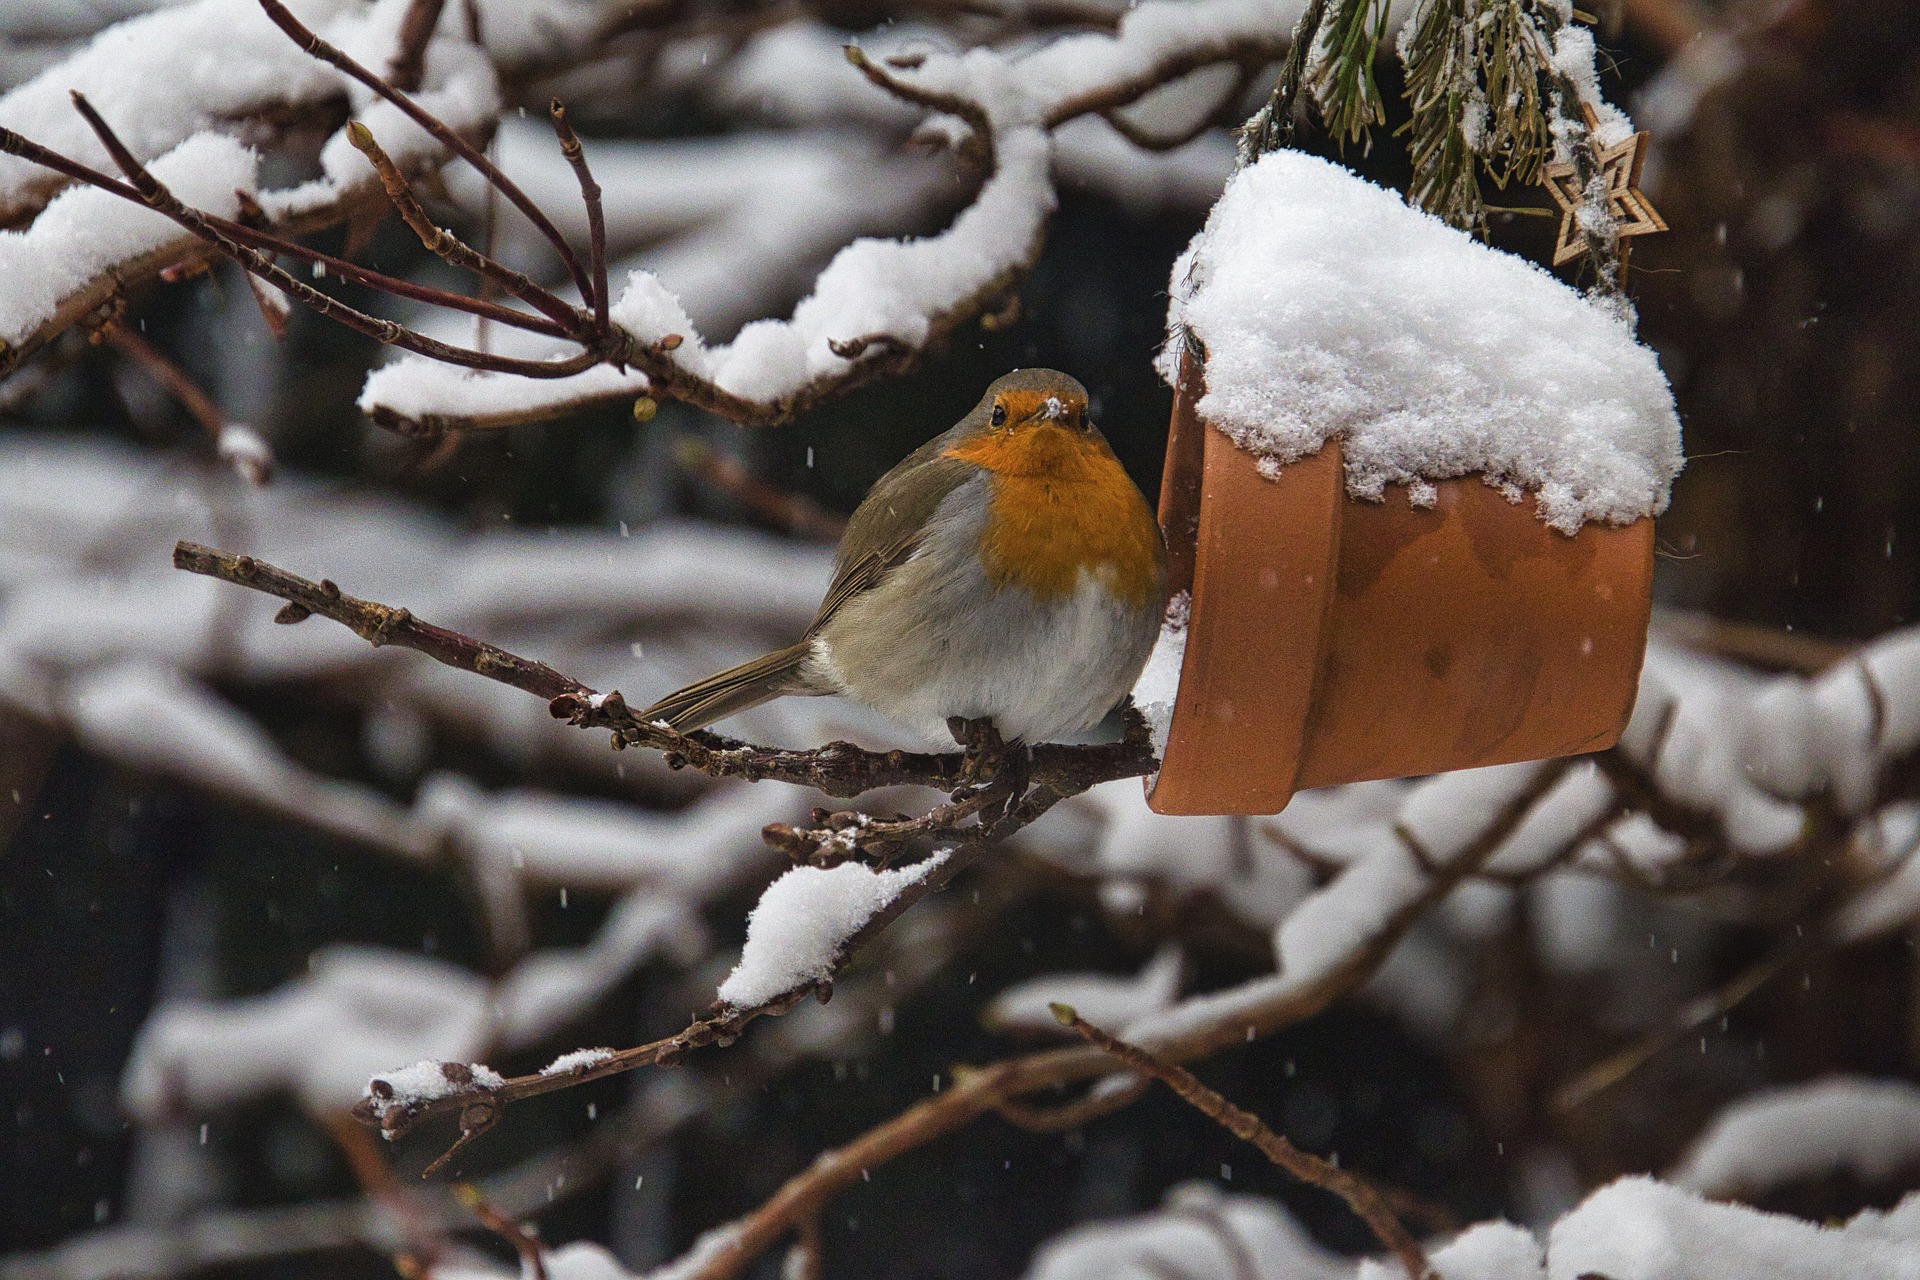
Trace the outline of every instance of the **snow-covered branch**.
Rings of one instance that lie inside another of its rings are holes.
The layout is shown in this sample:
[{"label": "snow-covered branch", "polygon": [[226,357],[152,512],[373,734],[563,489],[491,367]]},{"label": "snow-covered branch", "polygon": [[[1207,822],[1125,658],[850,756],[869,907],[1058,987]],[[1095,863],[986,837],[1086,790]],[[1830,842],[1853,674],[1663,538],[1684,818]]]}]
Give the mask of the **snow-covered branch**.
[{"label": "snow-covered branch", "polygon": [[[383,138],[397,166],[412,175],[430,172],[447,158],[441,143],[411,124],[392,104],[359,91],[338,72],[309,57],[270,22],[255,0],[194,0],[111,27],[75,55],[0,98],[0,129],[98,170],[110,160],[106,148],[71,105],[70,94],[83,94],[115,129],[136,161],[147,163],[185,204],[231,218],[250,211],[262,229],[293,237],[344,221],[385,199],[378,180],[348,141],[346,125],[328,137],[313,160],[319,176],[282,188],[261,189],[255,178],[258,155],[220,126],[292,110],[322,116],[339,102],[352,108],[350,121]],[[0,232],[0,277],[8,281],[0,311],[0,372],[7,372],[122,291],[211,254],[207,246],[162,216],[97,190],[60,187],[70,178],[16,152],[0,156],[0,197],[13,219],[40,210],[25,230]],[[481,137],[490,129],[500,106],[495,66],[481,50],[448,31],[428,45],[420,104],[457,133]],[[406,0],[385,0],[370,10],[335,0],[313,0],[295,7],[333,42],[379,64],[392,48]],[[224,48],[227,59],[205,58],[208,47]],[[253,202],[244,211],[234,192]]]},{"label": "snow-covered branch", "polygon": [[[979,195],[945,232],[915,242],[859,241],[841,250],[789,321],[755,323],[722,347],[704,340],[680,300],[647,274],[634,274],[617,304],[589,299],[600,323],[592,340],[574,333],[564,312],[556,320],[605,364],[582,374],[578,360],[546,367],[543,355],[480,359],[457,347],[362,319],[355,327],[422,356],[495,371],[455,377],[436,364],[404,361],[375,374],[361,402],[380,422],[415,431],[467,425],[466,405],[486,401],[485,425],[527,420],[597,400],[646,394],[683,399],[743,422],[782,422],[811,404],[906,365],[961,323],[1000,303],[1033,262],[1053,203],[1050,131],[1084,115],[1111,113],[1167,83],[1214,65],[1257,66],[1275,50],[1287,23],[1267,5],[1213,0],[1200,7],[1164,4],[1125,15],[1115,30],[1072,37],[1033,51],[914,52],[889,68],[852,51],[857,70],[902,101],[937,114],[932,126],[985,168]],[[202,116],[241,117],[287,102],[378,92],[320,154],[326,177],[286,191],[256,192],[249,174],[182,200],[187,210],[241,187],[274,232],[291,232],[332,221],[378,185],[347,156],[377,137],[395,163],[382,174],[389,195],[402,195],[395,176],[457,151],[487,170],[490,181],[559,248],[583,296],[595,291],[545,213],[460,136],[491,129],[498,108],[487,60],[445,34],[429,44],[419,105],[368,70],[394,51],[409,7],[387,0],[366,18],[315,2],[294,11],[264,0],[269,16],[299,41],[278,46],[262,68],[292,59],[301,73],[198,93],[189,78],[181,103],[124,140],[132,164],[143,164],[203,129]],[[207,251],[148,213],[118,208],[98,190],[62,215],[82,227],[127,223],[126,245],[106,250],[88,235],[61,235],[59,221],[20,232],[19,255],[68,263],[33,297],[22,298],[4,336],[16,362],[92,311],[123,283]],[[42,150],[14,144],[17,187],[51,154],[78,158],[100,148],[71,118],[55,86],[106,95],[101,118],[114,122],[128,25],[143,37],[147,60],[181,56],[200,27],[233,19],[258,39],[272,26],[242,0],[198,1],[118,28],[0,103],[0,123]],[[275,282],[350,324],[357,316],[286,279]],[[478,90],[456,77],[471,72],[486,81]],[[250,270],[266,271],[265,261],[237,255]],[[554,379],[552,387],[530,386],[525,374]],[[300,49],[320,54],[327,67],[306,62]]]}]

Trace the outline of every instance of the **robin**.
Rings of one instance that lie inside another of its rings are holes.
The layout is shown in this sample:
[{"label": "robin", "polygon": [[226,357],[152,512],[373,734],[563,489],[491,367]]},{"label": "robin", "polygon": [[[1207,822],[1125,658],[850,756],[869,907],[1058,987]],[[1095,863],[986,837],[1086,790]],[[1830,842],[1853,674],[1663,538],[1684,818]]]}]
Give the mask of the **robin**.
[{"label": "robin", "polygon": [[884,475],[855,510],[839,545],[831,584],[813,622],[799,642],[673,692],[640,714],[689,731],[781,696],[847,694],[934,743],[948,739],[948,718],[990,718],[1004,739],[1032,743],[1072,735],[1097,723],[1132,688],[1157,638],[1164,609],[1165,551],[1153,513],[1088,416],[1087,394],[1076,379],[1053,370],[1027,368],[999,378],[967,416]]}]

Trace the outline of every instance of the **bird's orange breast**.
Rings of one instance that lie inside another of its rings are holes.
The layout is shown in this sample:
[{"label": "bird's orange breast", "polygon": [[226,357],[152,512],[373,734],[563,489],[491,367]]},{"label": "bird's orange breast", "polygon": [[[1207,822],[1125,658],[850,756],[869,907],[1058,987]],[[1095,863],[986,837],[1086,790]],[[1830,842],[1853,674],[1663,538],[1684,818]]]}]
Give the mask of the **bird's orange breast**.
[{"label": "bird's orange breast", "polygon": [[1071,595],[1079,586],[1083,569],[1092,574],[1117,596],[1137,607],[1149,607],[1159,589],[1160,542],[1158,529],[1142,495],[1100,438],[1049,423],[1007,431],[984,432],[945,451],[947,456],[975,463],[992,473],[992,494],[980,548],[982,563],[995,586],[1020,585],[1042,600]]}]

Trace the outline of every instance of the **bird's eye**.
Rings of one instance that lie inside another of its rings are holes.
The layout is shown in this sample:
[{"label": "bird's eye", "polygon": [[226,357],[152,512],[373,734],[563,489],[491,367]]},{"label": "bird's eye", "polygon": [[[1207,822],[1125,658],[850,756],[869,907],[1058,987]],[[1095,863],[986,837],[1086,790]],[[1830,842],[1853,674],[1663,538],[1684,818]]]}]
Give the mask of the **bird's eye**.
[{"label": "bird's eye", "polygon": [[996,404],[992,409],[990,417],[991,425],[996,427],[1003,426],[1007,419],[1007,411],[1004,405]]}]

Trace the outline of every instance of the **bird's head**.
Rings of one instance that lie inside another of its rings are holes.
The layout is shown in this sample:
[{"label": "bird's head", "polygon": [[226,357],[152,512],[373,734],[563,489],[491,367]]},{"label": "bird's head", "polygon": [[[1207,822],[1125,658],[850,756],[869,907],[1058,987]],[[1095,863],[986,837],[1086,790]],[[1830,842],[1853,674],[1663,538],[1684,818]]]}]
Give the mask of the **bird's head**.
[{"label": "bird's head", "polygon": [[1106,441],[1090,421],[1086,388],[1069,375],[1050,369],[1021,369],[1008,374],[995,381],[955,434],[959,439],[947,450],[948,455],[966,459],[997,473],[1034,475],[1076,470],[1087,461],[1111,457]]}]

